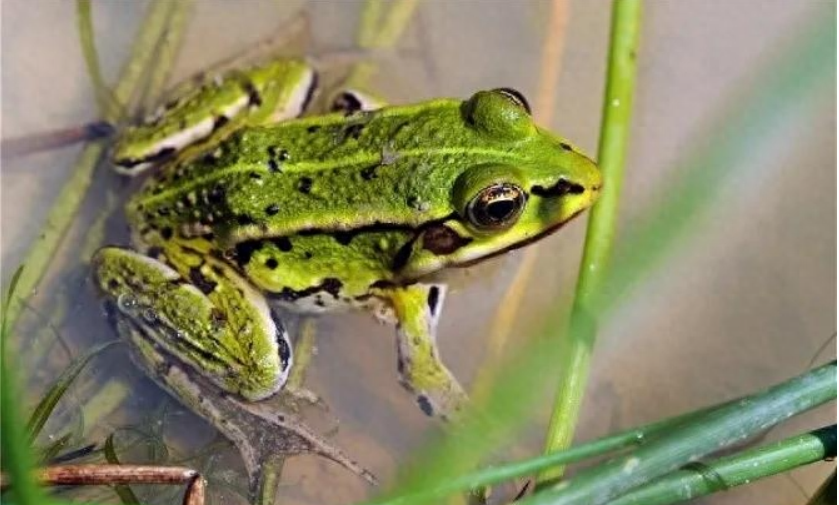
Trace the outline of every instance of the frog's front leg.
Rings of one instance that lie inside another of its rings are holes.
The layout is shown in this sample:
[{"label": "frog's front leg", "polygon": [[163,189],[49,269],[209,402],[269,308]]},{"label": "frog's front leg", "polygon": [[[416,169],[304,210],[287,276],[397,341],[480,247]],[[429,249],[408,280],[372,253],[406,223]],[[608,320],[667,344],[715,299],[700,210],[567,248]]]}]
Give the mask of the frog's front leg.
[{"label": "frog's front leg", "polygon": [[149,342],[210,380],[225,391],[236,394],[250,401],[260,400],[277,392],[286,381],[292,362],[292,350],[285,329],[274,320],[264,297],[227,265],[207,255],[192,254],[175,246],[167,249],[168,259],[180,272],[162,262],[127,249],[108,247],[99,250],[93,260],[95,281],[105,297],[119,310],[121,317],[130,321]]},{"label": "frog's front leg", "polygon": [[400,380],[404,387],[416,395],[418,404],[424,413],[446,419],[454,419],[465,406],[468,399],[463,389],[441,360],[436,342],[436,328],[447,287],[440,284],[414,284],[406,287],[393,288],[387,295],[392,303],[397,321],[397,338],[398,368]]}]

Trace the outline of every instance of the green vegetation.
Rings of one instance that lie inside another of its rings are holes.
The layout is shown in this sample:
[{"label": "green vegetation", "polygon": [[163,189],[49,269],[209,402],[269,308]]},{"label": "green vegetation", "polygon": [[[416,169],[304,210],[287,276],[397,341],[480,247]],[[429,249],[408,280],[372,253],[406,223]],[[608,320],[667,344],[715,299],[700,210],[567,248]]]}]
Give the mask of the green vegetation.
[{"label": "green vegetation", "polygon": [[[673,503],[747,483],[836,455],[836,425],[707,461],[714,451],[736,444],[794,415],[836,399],[836,363],[820,367],[759,393],[570,448],[588,374],[588,365],[598,323],[608,319],[625,296],[672,253],[713,198],[735,174],[747,155],[769,142],[788,116],[798,113],[827,77],[836,73],[836,27],[833,19],[823,19],[761,73],[761,89],[750,89],[723,118],[702,149],[690,154],[680,166],[681,177],[668,186],[662,199],[619,244],[613,244],[623,165],[628,144],[636,57],[641,18],[639,0],[615,2],[599,159],[604,171],[606,192],[591,217],[570,326],[549,320],[524,351],[500,368],[474,412],[447,436],[425,448],[406,469],[392,490],[367,504],[386,505],[439,502],[442,498],[522,477],[540,474],[539,490],[521,504]],[[33,480],[31,468],[67,451],[68,434],[36,453],[31,445],[70,385],[92,358],[111,346],[111,342],[97,346],[75,360],[51,386],[25,424],[15,397],[16,386],[7,346],[26,297],[37,287],[87,192],[93,171],[106,147],[101,143],[86,146],[70,179],[52,206],[44,231],[27,256],[26,267],[15,274],[3,303],[0,403],[2,410],[2,466],[11,481],[14,501],[23,505],[47,503],[43,492]],[[154,0],[138,34],[133,53],[113,91],[105,88],[93,42],[90,1],[79,0],[79,23],[83,50],[103,118],[117,122],[133,103],[152,104],[164,87],[189,13],[189,3]],[[544,388],[560,384],[544,456],[483,468],[482,464],[522,429]],[[363,16],[359,41],[364,48],[394,44],[417,2],[395,2],[385,14],[386,4],[372,0]],[[569,480],[560,480],[564,466],[607,454],[618,454],[615,458],[582,471]],[[810,503],[830,503],[835,497],[835,474]],[[119,462],[112,435],[102,449],[106,461]],[[140,501],[127,486],[115,489],[124,504]],[[378,19],[385,19],[386,33],[377,37],[370,32]],[[371,68],[357,66],[353,79],[367,78]],[[141,82],[148,82],[146,94],[139,91]],[[262,502],[271,503],[267,491]]]}]

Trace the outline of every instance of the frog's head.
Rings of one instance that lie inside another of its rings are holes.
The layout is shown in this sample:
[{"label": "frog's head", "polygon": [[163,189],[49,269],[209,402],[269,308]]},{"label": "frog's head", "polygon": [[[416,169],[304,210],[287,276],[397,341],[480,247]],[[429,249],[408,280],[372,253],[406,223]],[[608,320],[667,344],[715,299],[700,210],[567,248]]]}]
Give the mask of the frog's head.
[{"label": "frog's head", "polygon": [[601,189],[601,174],[594,162],[564,140],[535,125],[525,100],[518,92],[507,89],[478,92],[460,106],[464,128],[472,131],[473,144],[480,155],[471,156],[466,152],[464,158],[481,160],[461,166],[451,179],[450,198],[452,213],[444,219],[426,225],[404,256],[403,274],[413,278],[445,267],[468,265],[501,253],[527,245],[555,231],[594,203]]}]

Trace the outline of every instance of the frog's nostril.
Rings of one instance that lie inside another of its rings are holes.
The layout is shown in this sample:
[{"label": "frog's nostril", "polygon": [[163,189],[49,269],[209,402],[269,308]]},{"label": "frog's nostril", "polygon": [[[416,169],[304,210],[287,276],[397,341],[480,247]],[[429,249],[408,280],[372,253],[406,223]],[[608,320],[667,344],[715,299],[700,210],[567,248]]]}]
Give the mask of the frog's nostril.
[{"label": "frog's nostril", "polygon": [[571,182],[564,178],[560,178],[556,183],[549,187],[545,187],[538,185],[534,186],[531,190],[532,193],[541,197],[558,197],[570,194],[581,194],[585,192],[585,186]]}]

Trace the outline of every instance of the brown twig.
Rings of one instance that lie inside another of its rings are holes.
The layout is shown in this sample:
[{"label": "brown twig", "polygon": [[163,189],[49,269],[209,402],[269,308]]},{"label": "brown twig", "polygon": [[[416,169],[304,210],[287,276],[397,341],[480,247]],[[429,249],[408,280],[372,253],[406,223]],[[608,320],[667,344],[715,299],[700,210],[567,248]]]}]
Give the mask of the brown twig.
[{"label": "brown twig", "polygon": [[[173,466],[91,464],[89,465],[65,465],[53,466],[38,470],[37,480],[42,484],[49,486],[74,485],[109,485],[132,484],[158,484],[169,485],[186,484],[187,486],[182,505],[204,505],[206,481],[196,470],[190,468]],[[7,488],[8,482],[6,476],[2,475],[0,481],[3,489]]]}]

